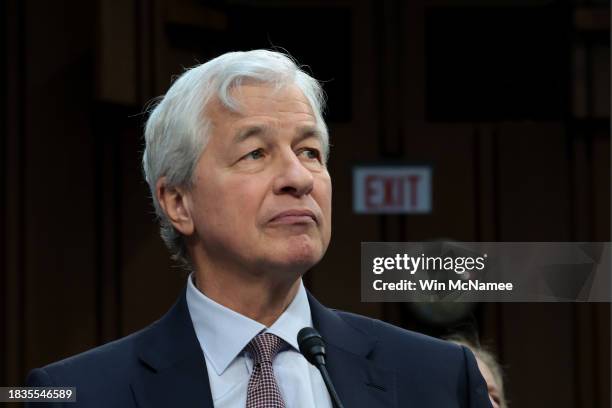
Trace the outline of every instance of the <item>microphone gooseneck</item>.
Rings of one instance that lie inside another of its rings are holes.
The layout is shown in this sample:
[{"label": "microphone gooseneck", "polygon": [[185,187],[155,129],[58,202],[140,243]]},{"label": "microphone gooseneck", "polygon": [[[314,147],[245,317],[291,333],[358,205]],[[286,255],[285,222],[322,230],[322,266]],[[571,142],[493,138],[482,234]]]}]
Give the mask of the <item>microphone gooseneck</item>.
[{"label": "microphone gooseneck", "polygon": [[309,327],[305,327],[299,331],[297,339],[301,354],[312,364],[319,370],[332,400],[334,407],[339,408],[344,408],[334,387],[326,367],[325,354],[326,356],[325,345],[322,336],[313,328]]}]

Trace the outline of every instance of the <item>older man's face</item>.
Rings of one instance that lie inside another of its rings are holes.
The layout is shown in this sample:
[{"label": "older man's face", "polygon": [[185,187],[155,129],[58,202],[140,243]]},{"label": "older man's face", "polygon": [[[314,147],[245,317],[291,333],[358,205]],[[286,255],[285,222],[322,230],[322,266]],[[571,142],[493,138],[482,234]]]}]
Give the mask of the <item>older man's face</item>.
[{"label": "older man's face", "polygon": [[215,99],[210,103],[207,111],[213,125],[209,142],[197,164],[191,196],[195,233],[195,261],[200,260],[204,269],[208,265],[257,273],[277,271],[303,273],[321,259],[329,243],[331,231],[331,180],[323,161],[322,145],[317,132],[315,117],[307,100],[297,87],[291,86],[278,90],[262,84],[243,84],[231,92],[243,109],[240,113],[231,112]]}]

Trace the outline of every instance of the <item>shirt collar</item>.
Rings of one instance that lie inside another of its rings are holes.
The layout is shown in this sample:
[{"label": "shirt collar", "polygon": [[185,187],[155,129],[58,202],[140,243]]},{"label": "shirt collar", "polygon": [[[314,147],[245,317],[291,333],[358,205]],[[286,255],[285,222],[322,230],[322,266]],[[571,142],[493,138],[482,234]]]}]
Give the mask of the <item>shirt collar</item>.
[{"label": "shirt collar", "polygon": [[186,292],[186,299],[188,308],[197,338],[204,353],[217,375],[221,375],[250,341],[254,337],[262,331],[266,331],[278,336],[295,349],[299,350],[297,335],[300,329],[307,326],[312,328],[312,319],[306,291],[301,280],[298,292],[288,307],[269,329],[260,323],[219,304],[206,296],[196,288],[189,274]]}]

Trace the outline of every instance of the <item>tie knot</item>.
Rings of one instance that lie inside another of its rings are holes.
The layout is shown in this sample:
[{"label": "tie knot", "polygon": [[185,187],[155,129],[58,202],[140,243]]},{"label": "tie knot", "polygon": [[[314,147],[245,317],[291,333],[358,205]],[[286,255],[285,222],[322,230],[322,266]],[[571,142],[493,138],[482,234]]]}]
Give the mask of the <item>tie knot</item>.
[{"label": "tie knot", "polygon": [[285,343],[282,339],[275,335],[270,333],[261,333],[253,338],[246,348],[251,353],[254,363],[257,364],[264,362],[272,362],[273,359]]}]

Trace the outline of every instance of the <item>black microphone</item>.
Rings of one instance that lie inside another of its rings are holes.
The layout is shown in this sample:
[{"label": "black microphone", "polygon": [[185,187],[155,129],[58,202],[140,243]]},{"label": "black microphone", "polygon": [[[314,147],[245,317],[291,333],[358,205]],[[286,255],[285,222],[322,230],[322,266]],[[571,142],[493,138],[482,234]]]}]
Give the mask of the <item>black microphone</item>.
[{"label": "black microphone", "polygon": [[334,387],[326,367],[325,356],[325,345],[321,336],[314,328],[308,327],[303,327],[298,334],[297,339],[301,354],[312,364],[319,369],[325,384],[333,402],[334,407],[339,408],[344,408]]}]

